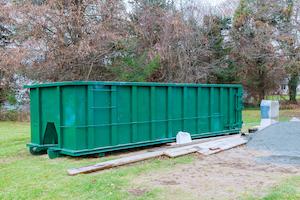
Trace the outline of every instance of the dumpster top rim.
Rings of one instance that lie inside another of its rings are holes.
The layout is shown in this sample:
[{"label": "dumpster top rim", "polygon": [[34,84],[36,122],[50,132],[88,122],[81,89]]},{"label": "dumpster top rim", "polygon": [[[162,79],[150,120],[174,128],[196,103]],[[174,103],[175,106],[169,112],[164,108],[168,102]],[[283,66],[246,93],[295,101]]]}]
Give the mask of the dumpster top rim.
[{"label": "dumpster top rim", "polygon": [[24,85],[24,88],[33,88],[46,87],[65,86],[69,86],[88,85],[116,85],[123,86],[121,85],[136,86],[178,86],[197,87],[201,86],[210,87],[236,87],[238,88],[243,86],[240,84],[205,84],[185,83],[170,83],[150,82],[121,82],[101,81],[66,81],[64,82],[52,82],[37,84],[28,85]]}]

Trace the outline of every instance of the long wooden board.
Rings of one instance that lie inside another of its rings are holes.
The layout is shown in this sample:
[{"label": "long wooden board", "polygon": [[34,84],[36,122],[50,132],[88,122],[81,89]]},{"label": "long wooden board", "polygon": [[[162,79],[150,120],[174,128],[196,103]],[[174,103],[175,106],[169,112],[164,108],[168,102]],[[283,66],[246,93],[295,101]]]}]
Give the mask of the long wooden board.
[{"label": "long wooden board", "polygon": [[68,172],[69,175],[74,175],[82,173],[89,173],[105,169],[110,168],[111,168],[127,164],[145,160],[148,159],[160,156],[162,156],[164,152],[162,151],[156,151],[154,152],[149,152],[141,154],[130,156],[113,160],[100,163],[90,166],[83,167],[79,168],[69,169]]},{"label": "long wooden board", "polygon": [[164,152],[164,156],[165,155],[169,157],[173,158],[188,154],[197,152],[199,150],[196,148],[192,147],[192,148],[177,150],[168,150]]},{"label": "long wooden board", "polygon": [[188,154],[197,152],[203,155],[209,155],[223,151],[241,145],[246,144],[247,140],[238,135],[239,136],[233,136],[197,144],[192,144],[185,146],[174,148],[162,148],[155,151],[142,153],[121,158],[109,161],[103,162],[93,165],[79,168],[69,169],[68,172],[69,175],[75,175],[83,173],[90,173],[92,172],[124,165],[141,161],[148,159],[157,157],[165,155],[172,158]]},{"label": "long wooden board", "polygon": [[212,142],[209,144],[205,144],[201,145],[201,150],[198,151],[198,153],[200,153],[204,155],[209,155],[217,153],[242,145],[247,143],[247,140],[241,137],[240,138],[236,137],[237,138],[228,138],[228,140],[227,140]]}]

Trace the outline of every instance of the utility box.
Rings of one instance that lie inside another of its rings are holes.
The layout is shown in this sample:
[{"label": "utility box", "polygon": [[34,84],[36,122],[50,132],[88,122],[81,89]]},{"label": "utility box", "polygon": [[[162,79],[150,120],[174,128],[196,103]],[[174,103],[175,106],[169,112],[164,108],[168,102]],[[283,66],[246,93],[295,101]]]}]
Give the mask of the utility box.
[{"label": "utility box", "polygon": [[36,154],[47,150],[50,158],[56,157],[62,154],[73,156],[79,156],[91,154],[101,154],[105,152],[157,144],[172,142],[176,141],[176,134],[181,131],[190,133],[192,138],[198,138],[239,133],[242,125],[242,85],[220,84],[201,84],[149,83],[115,82],[84,82],[62,82],[31,85],[24,87],[30,89],[31,135],[31,141],[28,145],[31,153]]},{"label": "utility box", "polygon": [[277,101],[266,100],[262,100],[260,105],[261,111],[261,120],[260,129],[262,129],[268,126],[277,122],[278,122],[279,116],[279,102]]}]

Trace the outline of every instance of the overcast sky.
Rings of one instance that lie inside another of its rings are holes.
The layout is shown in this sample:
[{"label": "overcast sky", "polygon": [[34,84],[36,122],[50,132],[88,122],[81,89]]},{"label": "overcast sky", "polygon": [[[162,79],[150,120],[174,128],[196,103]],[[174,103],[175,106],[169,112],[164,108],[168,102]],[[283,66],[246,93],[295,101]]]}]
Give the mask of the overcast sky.
[{"label": "overcast sky", "polygon": [[[219,14],[223,15],[225,12],[225,15],[229,16],[232,15],[233,12],[238,4],[239,0],[173,0],[177,6],[184,5],[182,6],[193,5],[197,5],[204,9],[202,10],[207,10],[207,12],[214,12],[214,14]],[[124,0],[127,6],[126,6],[128,11],[131,11],[131,5],[129,2],[133,1],[131,0]]]},{"label": "overcast sky", "polygon": [[[227,0],[192,0],[196,3],[211,4],[213,6],[215,6],[222,3],[226,1]],[[178,2],[183,1],[181,2],[188,1],[192,1],[190,0],[177,0],[177,1]],[[125,0],[126,3],[130,2],[130,0]],[[174,1],[175,2],[176,2],[176,0]]]},{"label": "overcast sky", "polygon": [[205,3],[209,3],[213,6],[215,6],[222,3],[226,1],[227,0],[194,0],[197,1]]}]

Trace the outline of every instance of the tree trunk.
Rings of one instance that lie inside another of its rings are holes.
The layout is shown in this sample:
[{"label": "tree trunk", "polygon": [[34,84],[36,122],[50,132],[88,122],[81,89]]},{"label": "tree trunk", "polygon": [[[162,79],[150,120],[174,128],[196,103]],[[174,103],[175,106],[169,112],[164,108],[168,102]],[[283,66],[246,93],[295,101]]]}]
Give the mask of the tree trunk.
[{"label": "tree trunk", "polygon": [[263,88],[259,93],[258,99],[259,97],[257,104],[259,106],[261,102],[261,101],[265,99],[265,91]]},{"label": "tree trunk", "polygon": [[296,74],[292,74],[288,84],[289,90],[289,101],[292,103],[297,103],[296,97],[297,95],[297,88],[299,80],[299,78],[298,73],[294,73]]},{"label": "tree trunk", "polygon": [[[258,85],[258,88],[255,90],[258,91],[258,95],[259,99],[257,100],[259,100],[258,104],[259,106],[261,102],[264,98],[265,100],[266,92],[265,88],[266,84],[266,72],[264,70],[260,69],[259,72],[259,81],[260,81]],[[258,63],[261,64],[261,62],[262,61],[258,60]]]}]

